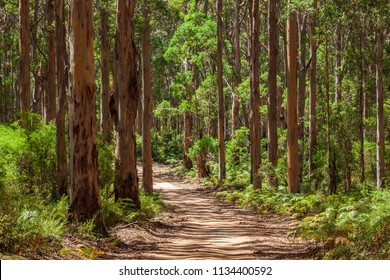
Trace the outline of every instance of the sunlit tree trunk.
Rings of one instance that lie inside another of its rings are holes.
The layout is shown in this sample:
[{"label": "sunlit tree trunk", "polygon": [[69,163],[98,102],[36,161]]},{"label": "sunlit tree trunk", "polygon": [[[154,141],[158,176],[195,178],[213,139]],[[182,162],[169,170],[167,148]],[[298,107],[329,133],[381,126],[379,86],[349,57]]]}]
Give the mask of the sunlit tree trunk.
[{"label": "sunlit tree trunk", "polygon": [[223,75],[222,52],[223,51],[222,46],[222,0],[217,0],[217,15],[218,19],[217,26],[217,69],[218,103],[218,136],[219,158],[219,180],[226,179],[226,170],[225,147],[225,135],[224,103],[223,80]]},{"label": "sunlit tree trunk", "polygon": [[101,205],[98,182],[98,157],[96,145],[96,92],[97,88],[94,81],[94,64],[92,15],[93,13],[92,0],[70,0],[70,36],[69,40],[70,52],[70,91],[71,95],[70,110],[70,156],[71,184],[70,197],[69,220],[72,222],[83,222],[94,218],[96,231],[104,234],[105,230],[101,210]]},{"label": "sunlit tree trunk", "polygon": [[277,129],[278,125],[277,118],[277,86],[278,40],[277,20],[278,22],[277,6],[278,0],[268,1],[268,35],[269,39],[268,44],[268,162],[272,165],[273,169],[268,176],[268,181],[271,186],[276,187],[277,185],[277,178],[274,170],[277,164],[278,144],[278,138]]},{"label": "sunlit tree trunk", "polygon": [[307,15],[305,11],[301,11],[299,19],[299,44],[300,50],[299,75],[298,101],[298,137],[299,150],[298,155],[299,159],[299,168],[298,170],[300,183],[302,181],[303,166],[304,154],[304,119],[305,111],[306,89],[306,31],[306,27]]},{"label": "sunlit tree trunk", "polygon": [[115,72],[115,87],[118,104],[118,136],[117,143],[118,147],[117,162],[119,169],[117,172],[115,190],[115,196],[116,200],[123,199],[131,199],[136,208],[141,208],[139,197],[136,150],[135,129],[135,121],[137,114],[137,109],[139,94],[136,66],[136,51],[133,37],[134,35],[134,10],[135,0],[117,0],[117,9],[116,14],[117,22],[115,48],[114,62]]},{"label": "sunlit tree trunk", "polygon": [[143,14],[145,22],[145,30],[143,34],[143,46],[142,50],[143,60],[143,97],[142,132],[142,148],[143,178],[142,176],[143,183],[143,187],[148,194],[153,193],[152,164],[151,130],[152,122],[152,84],[151,61],[151,38],[150,15],[151,12],[149,0],[144,0],[143,10]]},{"label": "sunlit tree trunk", "polygon": [[315,37],[316,35],[316,24],[317,0],[314,0],[313,3],[314,14],[311,15],[310,22],[310,55],[311,59],[310,66],[310,83],[309,106],[309,161],[309,172],[312,176],[315,167],[313,158],[315,151],[317,139],[317,115],[316,117],[317,111],[316,112],[317,102],[317,45]]},{"label": "sunlit tree trunk", "polygon": [[287,50],[288,86],[287,109],[287,146],[288,168],[288,191],[291,193],[300,193],[299,168],[298,153],[299,148],[298,146],[297,99],[297,25],[295,12],[291,12],[287,22]]}]

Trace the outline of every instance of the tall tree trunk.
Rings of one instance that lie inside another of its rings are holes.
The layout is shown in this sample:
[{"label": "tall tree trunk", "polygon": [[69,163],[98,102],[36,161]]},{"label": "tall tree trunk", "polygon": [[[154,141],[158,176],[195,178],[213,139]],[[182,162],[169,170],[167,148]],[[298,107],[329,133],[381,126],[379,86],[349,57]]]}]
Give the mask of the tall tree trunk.
[{"label": "tall tree trunk", "polygon": [[250,39],[250,87],[251,91],[250,94],[250,129],[251,151],[251,169],[253,185],[253,189],[260,189],[262,185],[262,179],[259,172],[261,161],[261,133],[260,110],[260,85],[259,81],[260,59],[260,43],[259,41],[260,29],[259,0],[252,0],[248,3],[251,5],[250,14],[251,21],[250,28],[251,26]]},{"label": "tall tree trunk", "polygon": [[47,123],[51,121],[55,120],[56,114],[56,48],[54,23],[55,19],[55,11],[54,0],[47,0],[47,35],[48,57],[48,66],[46,90],[47,101],[46,106],[46,111],[45,115],[46,119],[45,119]]},{"label": "tall tree trunk", "polygon": [[239,114],[240,106],[238,87],[242,82],[241,69],[241,63],[240,40],[240,8],[241,0],[235,0],[235,11],[234,34],[234,47],[235,69],[235,79],[233,85],[232,109],[232,137],[235,138],[235,131],[239,128],[240,124]]},{"label": "tall tree trunk", "polygon": [[329,76],[329,69],[328,46],[326,41],[325,52],[325,82],[326,92],[326,96],[327,126],[327,150],[328,172],[328,190],[330,194],[332,194],[336,193],[337,182],[336,181],[335,162],[334,155],[331,144],[331,137],[330,130],[331,132],[330,115],[330,99]]},{"label": "tall tree trunk", "polygon": [[109,58],[110,60],[109,37],[109,27],[108,0],[101,0],[101,56],[100,60],[101,62],[101,127],[104,143],[110,143],[112,136],[112,121],[110,115],[109,100],[110,102],[110,65]]},{"label": "tall tree trunk", "polygon": [[341,67],[342,59],[342,44],[341,40],[342,40],[341,28],[340,24],[337,24],[336,29],[335,47],[336,49],[335,70],[335,84],[336,88],[335,101],[341,101],[342,95],[342,90],[341,86],[343,77],[342,72],[342,65]]},{"label": "tall tree trunk", "polygon": [[300,51],[299,74],[299,78],[298,101],[298,129],[299,159],[299,166],[298,170],[300,183],[302,181],[303,166],[304,152],[304,129],[305,131],[304,122],[305,109],[306,89],[306,29],[307,15],[305,11],[302,11],[300,15],[299,22],[299,41]]},{"label": "tall tree trunk", "polygon": [[116,95],[118,102],[118,151],[119,158],[117,158],[119,169],[117,173],[115,191],[115,196],[116,200],[123,199],[131,199],[137,209],[141,208],[139,197],[136,150],[135,131],[135,121],[137,114],[137,109],[139,94],[136,66],[136,52],[134,40],[134,10],[135,0],[117,0],[117,9],[116,13],[117,21],[114,62],[115,68]]},{"label": "tall tree trunk", "polygon": [[67,156],[66,147],[66,141],[65,137],[66,133],[65,120],[65,116],[67,108],[66,81],[65,76],[65,59],[66,55],[65,32],[66,32],[65,25],[65,21],[64,0],[56,0],[56,36],[57,72],[57,101],[58,103],[56,115],[56,141],[57,163],[57,187],[59,196],[63,196],[68,194],[68,184],[67,180],[68,176]]},{"label": "tall tree trunk", "polygon": [[316,113],[317,99],[317,79],[316,75],[317,69],[317,45],[315,37],[316,35],[316,22],[317,4],[317,0],[313,0],[313,6],[314,12],[311,16],[310,21],[310,34],[311,32],[310,41],[310,54],[311,58],[310,67],[310,83],[309,106],[309,160],[309,174],[312,175],[315,168],[313,159],[315,151],[317,139],[317,118]]},{"label": "tall tree trunk", "polygon": [[192,146],[193,145],[192,136],[192,118],[191,113],[188,109],[184,114],[184,147],[183,164],[186,169],[190,169],[194,166],[193,165],[192,161],[188,154],[189,150]]},{"label": "tall tree trunk", "polygon": [[278,22],[277,6],[278,0],[273,1],[268,1],[268,35],[269,39],[268,48],[268,162],[272,165],[273,169],[268,176],[268,181],[271,186],[276,187],[278,183],[275,171],[278,157],[278,138],[277,129],[278,125],[277,116],[277,80],[278,58],[278,31],[277,20]]},{"label": "tall tree trunk", "polygon": [[297,24],[295,12],[291,12],[287,22],[287,51],[288,85],[287,108],[287,145],[288,167],[288,191],[291,193],[300,193],[299,169],[298,154],[298,148],[297,107]]},{"label": "tall tree trunk", "polygon": [[365,171],[364,148],[364,140],[365,136],[364,129],[364,115],[365,117],[364,110],[365,109],[364,102],[364,68],[363,45],[364,35],[363,33],[360,37],[359,66],[360,70],[359,89],[359,114],[360,112],[359,121],[359,131],[360,145],[359,149],[360,157],[360,174],[361,172],[360,181],[362,183],[364,183],[365,179]]},{"label": "tall tree trunk", "polygon": [[222,34],[222,0],[217,0],[217,15],[218,19],[217,26],[217,70],[218,104],[218,136],[219,158],[219,180],[226,179],[226,170],[225,147],[225,134],[224,102],[223,79],[223,74],[222,51],[223,53],[222,45],[223,41]]},{"label": "tall tree trunk", "polygon": [[[32,27],[32,35],[31,33],[32,40],[31,49],[32,47],[31,53],[33,58],[37,57],[37,34],[39,15],[39,0],[35,0],[34,3],[34,10],[33,21],[34,23]],[[40,89],[41,85],[41,78],[38,74],[34,74],[34,85],[33,92],[32,107],[32,111],[37,114],[42,113],[40,104],[41,98],[40,93],[41,93]],[[34,71],[38,72],[38,68]]]},{"label": "tall tree trunk", "polygon": [[[30,40],[29,17],[29,0],[19,0],[19,34],[20,32],[19,41],[20,62],[19,67],[19,87],[20,105],[22,124],[25,128],[27,126],[26,113],[30,112],[31,108],[30,95]],[[18,111],[18,100],[17,103],[16,101]]]},{"label": "tall tree trunk", "polygon": [[100,233],[106,234],[102,216],[98,182],[98,156],[96,146],[96,97],[95,95],[97,88],[94,82],[94,65],[92,12],[93,14],[92,0],[70,0],[70,38],[69,42],[70,48],[70,90],[71,94],[70,113],[70,156],[71,184],[70,199],[69,220],[73,222],[83,222],[94,218],[96,230]]},{"label": "tall tree trunk", "polygon": [[384,182],[385,174],[385,165],[384,156],[385,152],[384,131],[384,98],[383,75],[382,71],[383,63],[383,34],[381,29],[376,32],[376,84],[377,106],[377,143],[376,148],[377,176],[377,188],[384,188],[385,186]]},{"label": "tall tree trunk", "polygon": [[152,122],[152,84],[151,61],[151,38],[150,15],[151,12],[149,0],[144,0],[143,11],[143,15],[145,22],[145,30],[143,36],[142,48],[143,62],[143,112],[142,116],[143,122],[142,131],[143,129],[142,138],[143,179],[143,187],[146,193],[153,193],[152,164],[151,130]]}]

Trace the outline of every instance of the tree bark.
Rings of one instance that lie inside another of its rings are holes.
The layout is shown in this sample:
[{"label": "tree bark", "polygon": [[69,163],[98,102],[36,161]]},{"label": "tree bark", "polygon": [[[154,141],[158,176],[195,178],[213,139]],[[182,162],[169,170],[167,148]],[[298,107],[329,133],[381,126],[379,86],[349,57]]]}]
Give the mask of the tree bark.
[{"label": "tree bark", "polygon": [[364,115],[365,117],[364,108],[365,110],[364,101],[364,67],[363,46],[364,34],[361,34],[360,36],[359,67],[360,72],[359,85],[359,131],[360,145],[359,149],[360,159],[360,182],[364,184],[365,178],[365,169],[364,148],[364,141],[365,137],[364,124]]},{"label": "tree bark", "polygon": [[142,137],[142,142],[143,176],[142,178],[144,191],[149,194],[153,193],[152,164],[151,130],[152,124],[152,84],[151,61],[151,38],[150,15],[151,12],[149,0],[144,0],[143,15],[145,22],[145,30],[143,36],[142,48],[143,62],[143,112],[142,117],[143,121],[142,130],[143,130]]},{"label": "tree bark", "polygon": [[288,167],[288,191],[291,193],[299,193],[300,191],[299,171],[298,152],[298,139],[297,116],[297,25],[295,12],[291,12],[287,22],[287,51],[288,85],[287,108],[287,145]]},{"label": "tree bark", "polygon": [[377,180],[377,188],[384,188],[385,186],[384,182],[385,174],[385,165],[384,156],[385,152],[384,131],[384,98],[383,75],[382,69],[383,65],[383,34],[381,30],[376,31],[376,84],[377,106],[377,141],[376,154],[377,170],[376,174]]},{"label": "tree bark", "polygon": [[107,143],[111,142],[112,134],[112,121],[110,115],[109,100],[110,102],[110,64],[109,60],[110,56],[109,41],[109,27],[108,0],[101,0],[101,59],[101,123],[101,128],[104,142]]},{"label": "tree bark", "polygon": [[307,16],[304,11],[300,14],[299,25],[299,41],[300,51],[299,74],[299,78],[298,101],[298,138],[299,150],[298,154],[299,160],[299,167],[298,171],[299,175],[299,181],[302,182],[303,165],[304,153],[304,129],[305,131],[304,122],[305,109],[306,89],[306,26]]},{"label": "tree bark", "polygon": [[341,28],[339,24],[336,27],[336,31],[335,46],[336,50],[335,69],[335,84],[336,88],[335,101],[341,101],[342,95],[342,88],[341,88],[343,76],[342,73],[342,65],[341,67],[342,60],[342,56],[341,52],[342,44],[341,40],[342,40]]},{"label": "tree bark", "polygon": [[101,203],[99,194],[98,177],[98,158],[96,146],[96,99],[95,95],[97,87],[94,82],[94,64],[92,12],[93,14],[92,0],[70,0],[70,38],[69,42],[70,48],[70,90],[71,94],[70,113],[70,149],[71,183],[70,199],[69,220],[72,222],[83,222],[94,218],[96,231],[103,234],[106,234],[101,211]]},{"label": "tree bark", "polygon": [[277,90],[278,46],[278,34],[277,25],[278,17],[277,6],[278,0],[273,1],[268,1],[268,35],[269,39],[268,44],[268,162],[272,165],[272,169],[268,175],[268,181],[271,186],[276,187],[278,183],[275,171],[278,158],[278,138],[277,129],[278,125],[277,116]]},{"label": "tree bark", "polygon": [[218,136],[219,158],[219,180],[223,180],[226,179],[226,170],[225,147],[225,132],[224,103],[223,80],[223,71],[222,54],[223,50],[222,39],[222,0],[217,0],[217,16],[218,20],[217,25],[217,76],[218,98]]},{"label": "tree bark", "polygon": [[116,14],[117,22],[115,48],[115,53],[114,57],[116,92],[118,103],[118,137],[117,141],[119,158],[117,158],[119,169],[117,173],[115,189],[115,199],[131,199],[134,205],[138,210],[141,207],[139,197],[136,150],[135,131],[135,121],[137,114],[137,109],[139,94],[136,66],[136,51],[134,41],[134,10],[135,0],[117,0],[117,9]]},{"label": "tree bark", "polygon": [[239,116],[240,104],[239,98],[238,87],[242,82],[241,70],[240,39],[240,8],[241,0],[235,0],[235,11],[234,34],[234,47],[235,69],[235,79],[233,85],[232,111],[232,137],[235,138],[235,131],[239,128],[240,124]]},{"label": "tree bark", "polygon": [[57,62],[56,66],[57,78],[57,101],[58,103],[56,115],[56,141],[57,163],[57,186],[59,197],[64,196],[68,194],[68,171],[66,145],[66,141],[65,137],[66,133],[65,118],[67,107],[66,82],[65,75],[65,59],[66,55],[65,32],[66,32],[65,25],[65,21],[64,0],[56,0],[56,48]]},{"label": "tree bark", "polygon": [[315,151],[317,139],[316,140],[317,132],[316,108],[317,104],[317,79],[316,75],[317,69],[317,44],[315,39],[316,33],[316,22],[317,4],[317,0],[313,0],[313,6],[314,12],[311,16],[310,23],[310,31],[311,35],[310,40],[310,54],[311,58],[310,67],[310,83],[309,106],[309,160],[309,174],[312,175],[315,168],[313,159]]},{"label": "tree bark", "polygon": [[253,187],[255,189],[261,189],[262,183],[262,179],[259,172],[261,161],[261,133],[260,110],[260,85],[259,80],[260,58],[260,44],[259,39],[260,31],[259,0],[252,0],[248,3],[251,5],[251,11],[250,16],[251,20],[250,29],[251,27],[250,38],[250,86],[251,90],[250,95],[250,129],[251,151],[251,168]]},{"label": "tree bark", "polygon": [[[30,92],[30,46],[29,11],[29,0],[20,0],[19,3],[19,50],[20,54],[19,75],[19,87],[20,105],[22,124],[23,127],[27,127],[26,114],[31,111]],[[18,101],[16,103],[18,106]],[[17,110],[19,109],[17,105]]]},{"label": "tree bark", "polygon": [[47,82],[46,87],[46,91],[47,101],[45,109],[45,119],[47,123],[55,120],[56,114],[56,53],[55,30],[54,26],[55,16],[55,11],[54,0],[47,0],[47,37],[48,55]]},{"label": "tree bark", "polygon": [[329,67],[328,46],[326,42],[325,51],[325,78],[326,96],[326,100],[327,122],[327,150],[328,172],[328,192],[331,194],[335,194],[337,190],[336,174],[335,169],[336,168],[335,163],[334,153],[331,144],[331,135],[330,130],[331,132],[330,115],[330,100],[329,71]]}]

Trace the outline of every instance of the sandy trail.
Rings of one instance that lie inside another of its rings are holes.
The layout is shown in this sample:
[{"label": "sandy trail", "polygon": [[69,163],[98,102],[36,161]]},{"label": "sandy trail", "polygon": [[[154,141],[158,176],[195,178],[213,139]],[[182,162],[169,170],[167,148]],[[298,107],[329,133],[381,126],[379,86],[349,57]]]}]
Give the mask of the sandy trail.
[{"label": "sandy trail", "polygon": [[[119,229],[116,235],[126,244],[130,247],[139,246],[139,254],[135,258],[146,259],[176,260],[182,259],[310,259],[313,246],[306,242],[300,242],[287,238],[287,232],[294,226],[294,221],[272,215],[257,215],[251,211],[241,209],[233,205],[219,201],[212,196],[210,190],[177,178],[169,167],[161,165],[154,165],[154,177],[155,190],[161,193],[164,200],[173,206],[173,210],[169,212],[164,220],[155,228],[150,229],[142,236],[129,236],[131,228]],[[118,254],[116,258],[125,257]]]}]

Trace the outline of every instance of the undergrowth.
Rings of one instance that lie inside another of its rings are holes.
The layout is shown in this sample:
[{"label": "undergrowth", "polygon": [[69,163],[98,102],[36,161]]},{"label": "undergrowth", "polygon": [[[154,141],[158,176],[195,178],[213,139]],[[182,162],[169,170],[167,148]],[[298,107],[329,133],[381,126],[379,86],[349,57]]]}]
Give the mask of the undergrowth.
[{"label": "undergrowth", "polygon": [[364,190],[334,195],[326,195],[320,192],[313,194],[289,194],[286,189],[281,187],[277,190],[255,190],[250,186],[243,189],[236,189],[224,186],[215,195],[219,198],[239,204],[263,214],[272,213],[287,215],[298,219],[298,225],[289,233],[293,236],[316,241],[323,245],[322,257],[326,259],[390,259],[390,190]]},{"label": "undergrowth", "polygon": [[[95,233],[93,221],[87,221],[71,227],[67,221],[69,202],[69,197],[58,198],[56,183],[56,146],[55,126],[51,124],[47,125],[41,121],[39,116],[31,114],[28,129],[21,129],[17,123],[9,126],[0,125],[0,253],[17,254],[34,258],[41,254],[50,254],[50,250],[61,251],[61,241],[69,234],[75,234],[79,239],[93,240],[100,237]],[[143,223],[154,222],[161,218],[161,212],[169,207],[160,198],[158,194],[147,195],[141,191],[140,197],[142,206],[141,210],[136,210],[131,201],[123,200],[115,203],[112,193],[115,174],[114,166],[114,147],[103,143],[99,137],[98,141],[99,157],[99,178],[101,189],[102,212],[107,228],[121,222],[132,222]]]}]

